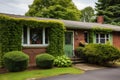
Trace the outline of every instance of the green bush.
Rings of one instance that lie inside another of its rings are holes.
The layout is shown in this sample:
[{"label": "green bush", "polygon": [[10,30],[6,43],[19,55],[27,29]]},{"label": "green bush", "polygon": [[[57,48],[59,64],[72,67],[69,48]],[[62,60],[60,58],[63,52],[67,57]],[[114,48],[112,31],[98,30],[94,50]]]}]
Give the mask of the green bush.
[{"label": "green bush", "polygon": [[83,57],[84,49],[84,47],[79,47],[75,49],[75,56],[79,57],[79,58]]},{"label": "green bush", "polygon": [[91,44],[87,45],[84,49],[83,56],[82,56],[84,60],[90,63],[98,64],[103,65],[105,65],[105,63],[109,63],[108,62],[116,60],[120,58],[120,51],[116,48],[110,45],[102,44]]},{"label": "green bush", "polygon": [[29,56],[20,51],[14,51],[6,53],[3,57],[4,63],[6,68],[11,72],[21,71],[26,69],[28,65]]},{"label": "green bush", "polygon": [[37,67],[42,68],[52,68],[53,67],[54,57],[52,55],[45,53],[41,54],[40,54],[36,56],[36,63]]},{"label": "green bush", "polygon": [[71,59],[66,56],[64,54],[63,56],[59,56],[55,58],[54,63],[55,66],[60,67],[70,67],[72,65],[72,61],[70,60]]}]

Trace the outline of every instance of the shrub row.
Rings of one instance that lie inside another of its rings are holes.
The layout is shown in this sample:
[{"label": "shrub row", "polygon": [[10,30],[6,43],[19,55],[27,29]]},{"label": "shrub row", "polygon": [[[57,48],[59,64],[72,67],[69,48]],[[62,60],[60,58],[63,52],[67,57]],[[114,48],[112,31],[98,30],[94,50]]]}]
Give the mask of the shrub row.
[{"label": "shrub row", "polygon": [[[9,52],[5,54],[3,59],[4,61],[4,65],[8,70],[9,71],[11,72],[22,71],[26,69],[28,65],[29,56],[20,51],[13,51]],[[40,54],[36,56],[36,64],[38,68],[47,68],[45,69],[50,68],[54,67],[52,66],[54,65],[58,67],[68,67],[72,65],[72,63],[70,59],[68,57],[64,56],[59,56],[55,58],[55,57],[47,53],[42,53],[44,54]]]},{"label": "shrub row", "polygon": [[110,45],[102,44],[89,44],[84,47],[80,47],[76,49],[76,51],[79,56],[79,57],[83,58],[86,62],[96,64],[103,65],[111,61],[112,61],[116,60],[120,58],[120,51],[116,48]]}]

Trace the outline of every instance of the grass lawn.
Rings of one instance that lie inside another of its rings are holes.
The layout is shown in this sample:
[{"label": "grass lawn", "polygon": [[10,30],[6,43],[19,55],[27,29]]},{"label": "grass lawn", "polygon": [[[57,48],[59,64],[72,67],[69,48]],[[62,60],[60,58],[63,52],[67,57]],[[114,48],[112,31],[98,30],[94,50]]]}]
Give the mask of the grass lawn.
[{"label": "grass lawn", "polygon": [[9,72],[11,73],[0,74],[0,80],[25,80],[29,78],[40,78],[52,76],[63,74],[79,74],[83,73],[83,71],[72,67],[68,67],[70,68],[57,68],[42,70],[32,70],[30,71],[26,70],[28,71],[18,72]]}]

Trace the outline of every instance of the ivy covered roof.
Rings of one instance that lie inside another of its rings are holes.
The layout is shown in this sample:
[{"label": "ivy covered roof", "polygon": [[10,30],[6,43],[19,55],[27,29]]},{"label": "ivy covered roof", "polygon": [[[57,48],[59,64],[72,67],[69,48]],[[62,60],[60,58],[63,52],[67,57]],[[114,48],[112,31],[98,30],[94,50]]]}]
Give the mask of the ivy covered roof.
[{"label": "ivy covered roof", "polygon": [[39,20],[57,20],[63,22],[66,27],[66,28],[73,29],[93,29],[94,27],[103,28],[110,29],[114,31],[120,31],[120,26],[113,25],[107,24],[94,23],[84,22],[76,21],[66,20],[62,20],[49,18],[45,18],[35,17],[31,17],[19,15],[10,14],[6,14],[0,13],[0,14],[5,15],[12,17],[19,18],[25,18],[30,19],[28,18],[32,19],[30,18],[34,19]]}]

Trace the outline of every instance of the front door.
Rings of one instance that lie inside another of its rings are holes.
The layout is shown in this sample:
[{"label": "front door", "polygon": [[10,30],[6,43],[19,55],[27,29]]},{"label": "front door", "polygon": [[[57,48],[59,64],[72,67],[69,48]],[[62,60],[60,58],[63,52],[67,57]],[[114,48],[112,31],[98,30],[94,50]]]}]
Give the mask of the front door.
[{"label": "front door", "polygon": [[65,45],[64,49],[66,56],[71,57],[73,57],[73,32],[71,31],[69,31],[65,33]]}]

